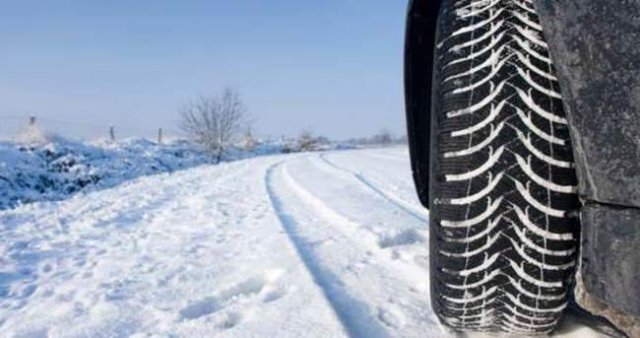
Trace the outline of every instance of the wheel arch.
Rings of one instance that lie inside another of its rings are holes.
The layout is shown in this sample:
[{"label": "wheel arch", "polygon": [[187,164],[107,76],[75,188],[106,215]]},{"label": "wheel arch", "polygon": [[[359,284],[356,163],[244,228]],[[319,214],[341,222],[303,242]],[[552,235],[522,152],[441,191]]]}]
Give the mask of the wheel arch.
[{"label": "wheel arch", "polygon": [[436,35],[437,21],[441,0],[411,0],[409,4],[405,40],[404,69],[406,119],[412,172],[420,201],[425,207],[429,207],[429,187],[431,108],[432,80],[433,72],[432,68]]}]

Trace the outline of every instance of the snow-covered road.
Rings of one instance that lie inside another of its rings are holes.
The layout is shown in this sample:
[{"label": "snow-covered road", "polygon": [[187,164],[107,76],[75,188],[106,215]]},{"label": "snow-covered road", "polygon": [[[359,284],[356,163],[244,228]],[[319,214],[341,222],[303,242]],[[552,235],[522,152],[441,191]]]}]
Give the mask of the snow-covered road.
[{"label": "snow-covered road", "polygon": [[[406,148],[394,148],[265,157],[136,179],[115,188],[73,197],[63,202],[34,204],[0,212],[0,336],[55,337],[176,337],[240,336],[247,337],[444,337],[452,336],[441,329],[429,307],[428,260],[428,216],[415,197]],[[565,337],[603,336],[570,315],[557,335]]]}]

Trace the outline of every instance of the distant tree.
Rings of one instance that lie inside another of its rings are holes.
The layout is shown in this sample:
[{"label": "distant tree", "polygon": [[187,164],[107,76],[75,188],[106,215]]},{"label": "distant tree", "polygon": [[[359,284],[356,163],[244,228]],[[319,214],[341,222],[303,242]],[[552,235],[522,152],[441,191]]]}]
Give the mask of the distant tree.
[{"label": "distant tree", "polygon": [[393,137],[390,131],[386,129],[382,129],[380,132],[373,137],[373,143],[385,146],[387,146],[391,145],[393,141]]},{"label": "distant tree", "polygon": [[185,104],[180,108],[181,122],[180,128],[192,141],[203,146],[219,162],[225,148],[237,135],[242,125],[246,113],[246,109],[237,92],[231,88],[226,88],[223,92],[218,95],[206,97],[202,96]]},{"label": "distant tree", "polygon": [[325,136],[318,136],[317,135],[316,140],[319,145],[324,145],[331,144],[332,141],[327,137]]},{"label": "distant tree", "polygon": [[281,149],[281,152],[286,154],[291,153],[297,152],[298,151],[297,146],[297,141],[295,138],[291,138],[284,135],[281,135],[279,139],[280,140],[276,142],[280,145]]},{"label": "distant tree", "polygon": [[311,131],[307,130],[301,132],[298,138],[297,145],[298,150],[301,151],[313,151],[317,150],[318,145],[318,141]]}]

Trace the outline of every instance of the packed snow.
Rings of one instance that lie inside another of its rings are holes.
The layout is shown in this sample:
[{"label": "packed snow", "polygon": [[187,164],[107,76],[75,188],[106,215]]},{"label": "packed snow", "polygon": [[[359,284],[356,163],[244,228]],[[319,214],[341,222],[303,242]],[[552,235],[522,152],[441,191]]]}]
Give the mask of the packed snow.
[{"label": "packed snow", "polygon": [[[407,148],[394,148],[307,153],[267,156],[135,178],[112,188],[72,195],[65,200],[26,204],[0,212],[0,336],[6,337],[446,337],[457,336],[441,327],[429,306],[428,212],[418,204],[410,174]],[[608,337],[611,332],[573,311],[564,321],[556,337]]]}]

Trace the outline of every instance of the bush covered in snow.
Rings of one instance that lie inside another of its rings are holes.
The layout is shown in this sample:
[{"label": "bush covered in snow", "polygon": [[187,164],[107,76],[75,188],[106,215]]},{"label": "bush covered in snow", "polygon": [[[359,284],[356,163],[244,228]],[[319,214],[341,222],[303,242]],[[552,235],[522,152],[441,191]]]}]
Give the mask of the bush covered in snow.
[{"label": "bush covered in snow", "polygon": [[7,141],[0,141],[0,210],[20,204],[46,200],[57,200],[81,191],[111,187],[125,181],[144,175],[178,170],[209,162],[210,158],[194,147],[184,142],[177,142],[161,145],[142,139],[129,139],[117,142],[96,141],[87,143],[71,141],[56,136],[47,136],[37,139],[18,138],[19,142]]},{"label": "bush covered in snow", "polygon": [[[203,149],[184,140],[176,140],[162,145],[145,139],[133,138],[114,142],[105,140],[89,142],[72,141],[59,136],[45,133],[33,127],[11,141],[0,141],[0,210],[14,207],[21,204],[49,200],[59,200],[76,193],[108,188],[141,176],[174,171],[205,164],[212,164],[218,161]],[[227,148],[222,157],[222,161],[228,161],[285,152],[285,144],[281,142],[268,143],[256,141],[249,150],[240,145]]]}]

